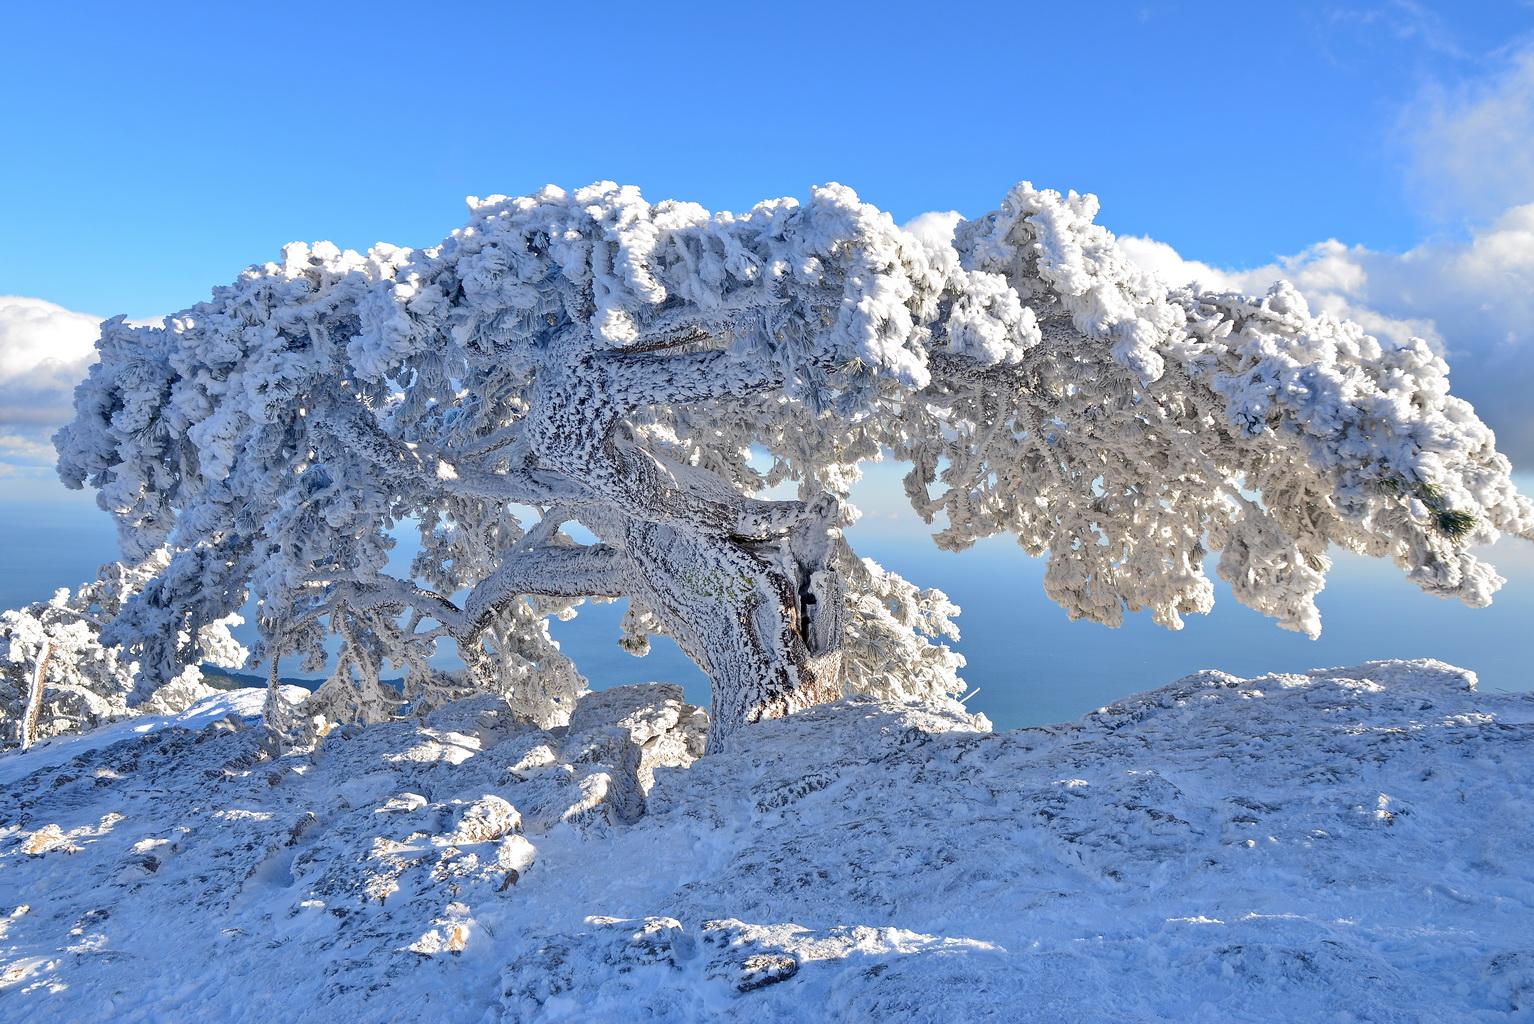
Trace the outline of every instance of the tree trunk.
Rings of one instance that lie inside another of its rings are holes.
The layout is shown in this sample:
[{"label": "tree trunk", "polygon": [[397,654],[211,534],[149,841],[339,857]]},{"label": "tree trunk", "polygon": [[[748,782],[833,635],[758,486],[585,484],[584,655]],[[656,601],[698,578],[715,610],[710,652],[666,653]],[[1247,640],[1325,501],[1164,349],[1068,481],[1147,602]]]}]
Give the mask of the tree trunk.
[{"label": "tree trunk", "polygon": [[52,653],[52,640],[44,638],[29,688],[27,701],[22,718],[20,742],[22,750],[28,750],[36,741],[40,723],[40,716],[46,688],[46,673]]},{"label": "tree trunk", "polygon": [[708,752],[726,749],[733,734],[744,724],[782,716],[840,696],[841,596],[835,571],[826,564],[800,562],[805,547],[789,541],[753,542],[699,533],[683,528],[632,520],[626,526],[626,546],[647,592],[640,596],[672,637],[711,677],[712,711]]},{"label": "tree trunk", "polygon": [[[539,369],[526,435],[541,464],[563,474],[604,499],[605,507],[584,522],[594,533],[621,532],[623,536],[603,538],[627,554],[633,569],[630,585],[680,647],[711,676],[713,701],[708,751],[722,750],[740,725],[785,715],[840,696],[841,591],[832,560],[831,526],[837,525],[837,504],[754,500],[705,469],[662,461],[624,421],[620,412],[631,407],[632,368],[593,352],[590,338],[574,332],[558,341],[558,355]],[[712,380],[689,361],[670,364],[664,390],[668,396],[685,387],[711,388]]]}]

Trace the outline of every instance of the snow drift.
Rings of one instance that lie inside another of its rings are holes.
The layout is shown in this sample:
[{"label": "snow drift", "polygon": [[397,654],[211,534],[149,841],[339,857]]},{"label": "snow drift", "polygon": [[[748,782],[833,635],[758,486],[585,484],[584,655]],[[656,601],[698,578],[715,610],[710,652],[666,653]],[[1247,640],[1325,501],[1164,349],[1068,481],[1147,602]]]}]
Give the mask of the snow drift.
[{"label": "snow drift", "polygon": [[705,721],[672,687],[627,687],[583,697],[567,729],[520,726],[489,696],[451,704],[425,720],[334,731],[314,753],[267,754],[254,720],[261,696],[250,690],[213,697],[178,719],[139,719],[0,759],[0,1020],[699,1021],[725,1014],[753,1021],[1506,1021],[1534,1010],[1534,844],[1526,812],[1534,788],[1534,696],[1477,693],[1472,673],[1423,660],[1243,680],[1207,671],[1061,726],[991,735],[953,709],[849,699],[745,730],[732,750],[694,763]]}]

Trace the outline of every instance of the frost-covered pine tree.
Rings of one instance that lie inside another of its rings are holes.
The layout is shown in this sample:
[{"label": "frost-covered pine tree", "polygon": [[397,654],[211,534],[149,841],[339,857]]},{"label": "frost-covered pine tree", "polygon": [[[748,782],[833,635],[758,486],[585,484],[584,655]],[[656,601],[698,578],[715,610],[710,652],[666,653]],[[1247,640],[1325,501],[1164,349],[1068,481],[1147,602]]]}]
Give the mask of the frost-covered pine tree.
[{"label": "frost-covered pine tree", "polygon": [[113,563],[103,566],[97,579],[74,590],[59,589],[50,600],[0,613],[0,748],[30,745],[45,738],[98,725],[138,712],[169,713],[179,711],[214,691],[204,683],[197,661],[237,668],[249,655],[228,630],[242,621],[234,614],[199,625],[195,642],[189,634],[176,638],[181,652],[178,671],[152,678],[138,673],[138,665],[125,652],[101,642],[101,632],[128,600],[169,565],[168,553],[156,550],[138,564]]},{"label": "frost-covered pine tree", "polygon": [[[156,329],[106,323],[99,362],[76,394],[77,419],[57,436],[63,480],[96,488],[133,558],[165,543],[176,554],[109,631],[164,674],[182,663],[174,642],[258,596],[267,663],[290,653],[321,663],[326,633],[339,635],[340,655],[317,701],[332,717],[385,718],[399,698],[378,683],[385,662],[404,666],[417,692],[441,684],[425,662],[438,639],[456,643],[470,684],[497,689],[533,718],[557,722],[585,682],[549,638],[546,623],[588,598],[628,598],[623,644],[641,652],[652,634],[671,636],[713,679],[714,749],[739,726],[854,691],[897,697],[938,697],[958,689],[950,603],[854,556],[841,531],[856,516],[846,499],[861,462],[890,454],[910,465],[906,492],[947,549],[1003,532],[1049,560],[1046,591],[1072,615],[1111,624],[1142,608],[1169,628],[1212,605],[1207,552],[1241,601],[1312,635],[1331,545],[1392,559],[1423,589],[1483,605],[1502,581],[1470,551],[1506,532],[1534,536],[1534,505],[1516,493],[1490,431],[1448,390],[1445,363],[1422,343],[1387,348],[1353,324],[1313,313],[1284,285],[1259,298],[1169,289],[1131,264],[1095,218],[1096,199],[1017,186],[994,213],[958,224],[950,242],[910,234],[840,185],[728,215],[680,202],[646,203],[635,188],[601,185],[471,201],[470,223],[430,250],[378,246],[366,254],[300,243]],[[386,573],[393,531],[410,524],[422,545],[409,574]],[[797,501],[758,496],[790,481]]]}]

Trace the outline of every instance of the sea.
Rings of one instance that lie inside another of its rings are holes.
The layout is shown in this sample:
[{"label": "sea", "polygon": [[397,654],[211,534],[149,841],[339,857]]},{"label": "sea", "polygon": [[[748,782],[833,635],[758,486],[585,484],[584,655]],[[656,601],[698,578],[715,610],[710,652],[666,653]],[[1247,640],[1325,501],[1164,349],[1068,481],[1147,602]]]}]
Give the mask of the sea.
[{"label": "sea", "polygon": [[[1007,538],[991,538],[960,554],[939,550],[912,517],[893,514],[866,518],[848,535],[857,550],[920,585],[942,588],[962,609],[958,649],[967,659],[968,708],[985,713],[1001,729],[1065,722],[1117,700],[1210,667],[1243,676],[1350,665],[1384,658],[1435,658],[1475,670],[1484,689],[1506,691],[1534,690],[1534,546],[1505,540],[1491,554],[1509,582],[1489,608],[1476,609],[1421,593],[1392,565],[1342,553],[1320,600],[1324,631],[1317,641],[1284,630],[1236,602],[1218,581],[1216,607],[1208,616],[1188,616],[1185,628],[1174,632],[1155,625],[1147,614],[1130,615],[1119,629],[1072,620],[1043,594],[1043,560],[1029,557]],[[94,577],[98,565],[116,557],[115,528],[88,498],[52,488],[20,497],[0,497],[0,608],[17,607]],[[617,645],[622,602],[583,605],[574,621],[553,624],[554,634],[595,688],[658,680],[681,683],[693,702],[707,703],[708,679],[669,640],[657,640],[649,657],[634,658]],[[409,559],[408,543],[401,543],[400,560]]]}]

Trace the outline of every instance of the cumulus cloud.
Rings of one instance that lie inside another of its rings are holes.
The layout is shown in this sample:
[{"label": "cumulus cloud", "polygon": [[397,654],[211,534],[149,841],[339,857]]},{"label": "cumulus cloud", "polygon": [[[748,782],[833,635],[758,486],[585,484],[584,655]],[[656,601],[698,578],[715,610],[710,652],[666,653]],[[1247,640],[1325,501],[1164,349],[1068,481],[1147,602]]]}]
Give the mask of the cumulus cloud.
[{"label": "cumulus cloud", "polygon": [[1496,73],[1454,86],[1433,82],[1402,112],[1400,130],[1412,160],[1412,176],[1423,201],[1434,213],[1482,219],[1515,205],[1534,202],[1534,46],[1526,46],[1507,57]]},{"label": "cumulus cloud", "polygon": [[0,465],[5,475],[13,475],[17,470],[36,471],[50,465],[55,457],[47,436],[70,418],[72,391],[95,358],[94,344],[99,334],[100,319],[35,298],[0,296]]},{"label": "cumulus cloud", "polygon": [[1143,237],[1120,239],[1131,257],[1169,283],[1260,294],[1278,279],[1288,279],[1305,294],[1314,308],[1354,320],[1382,339],[1399,341],[1414,335],[1432,343],[1450,362],[1453,391],[1471,402],[1497,433],[1499,445],[1521,471],[1534,470],[1534,202],[1512,208],[1465,240],[1428,242],[1403,253],[1385,252],[1328,240],[1266,266],[1241,270],[1221,269],[1183,258],[1169,245]]},{"label": "cumulus cloud", "polygon": [[926,246],[941,248],[952,244],[956,226],[964,218],[956,211],[930,211],[916,216],[902,226],[904,230],[918,237]]}]

